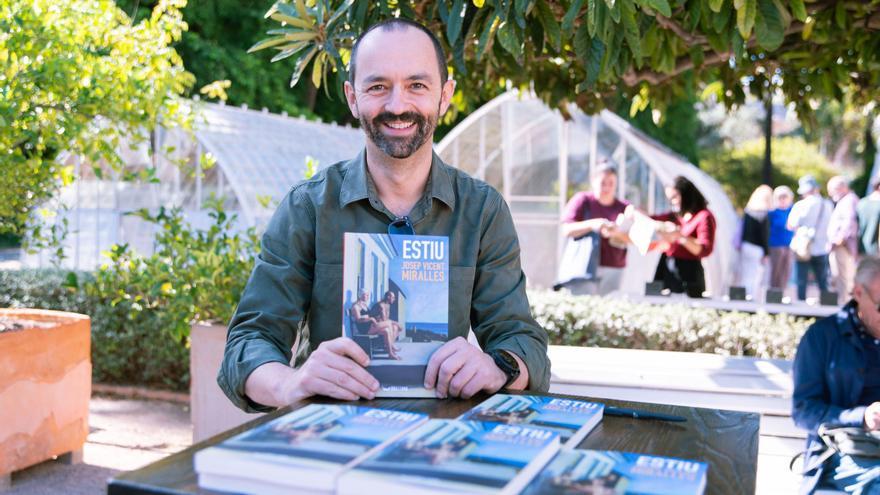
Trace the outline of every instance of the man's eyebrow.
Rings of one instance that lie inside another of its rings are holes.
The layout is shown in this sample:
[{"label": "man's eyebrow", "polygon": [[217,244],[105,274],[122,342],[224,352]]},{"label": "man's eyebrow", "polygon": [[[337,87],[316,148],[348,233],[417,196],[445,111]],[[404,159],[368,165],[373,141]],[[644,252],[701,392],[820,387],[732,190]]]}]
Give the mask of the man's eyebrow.
[{"label": "man's eyebrow", "polygon": [[417,73],[412,75],[407,78],[407,80],[414,81],[414,80],[423,81],[430,80],[431,78],[430,74],[426,72],[420,72],[422,73]]}]

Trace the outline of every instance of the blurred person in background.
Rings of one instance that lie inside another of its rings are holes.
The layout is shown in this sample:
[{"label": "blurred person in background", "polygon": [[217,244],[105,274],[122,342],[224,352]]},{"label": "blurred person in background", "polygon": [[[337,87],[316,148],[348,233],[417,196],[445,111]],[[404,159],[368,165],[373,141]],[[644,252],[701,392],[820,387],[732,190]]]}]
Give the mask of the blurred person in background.
[{"label": "blurred person in background", "polygon": [[878,223],[880,223],[880,176],[876,176],[870,179],[870,191],[868,195],[860,200],[857,206],[857,214],[859,229],[859,252],[866,255],[875,256],[878,254],[878,236],[880,236],[880,229],[878,229]]},{"label": "blurred person in background", "polygon": [[672,211],[652,216],[654,220],[674,224],[673,228],[658,232],[665,245],[653,280],[663,282],[663,288],[676,293],[684,293],[693,298],[701,298],[705,289],[705,275],[701,260],[712,253],[714,247],[716,224],[715,218],[707,207],[707,201],[694,184],[682,176],[677,176],[672,184],[664,189]]},{"label": "blurred person in background", "polygon": [[787,228],[787,221],[792,208],[794,197],[793,191],[788,186],[779,186],[773,190],[774,208],[768,214],[769,231],[770,273],[770,280],[769,287],[782,290],[788,286],[791,275],[791,271],[794,258],[790,246],[793,232]]},{"label": "blurred person in background", "polygon": [[623,271],[626,265],[627,252],[626,247],[628,240],[625,233],[620,232],[615,223],[618,216],[624,212],[629,203],[616,197],[618,182],[617,170],[606,162],[601,162],[591,174],[591,192],[583,191],[575,194],[566,205],[562,217],[562,234],[568,237],[577,238],[595,231],[601,235],[599,261],[596,280],[578,282],[567,286],[573,294],[605,295],[620,290]]},{"label": "blurred person in background", "polygon": [[829,261],[832,279],[840,302],[847,301],[852,291],[858,251],[858,234],[857,207],[859,198],[850,188],[847,180],[841,176],[835,176],[829,180],[826,187],[829,195],[835,204],[828,225]]},{"label": "blurred person in background", "polygon": [[827,291],[828,237],[828,225],[833,206],[828,200],[822,197],[818,183],[812,175],[805,175],[799,179],[798,193],[803,198],[794,204],[788,218],[787,227],[794,232],[792,239],[791,247],[797,256],[799,242],[805,239],[809,240],[806,258],[796,260],[797,295],[800,301],[805,301],[806,297],[809,272],[813,272],[820,291]]},{"label": "blurred person in background", "polygon": [[761,185],[753,191],[744,209],[741,227],[741,233],[738,239],[740,260],[738,275],[738,285],[746,288],[746,294],[754,299],[759,292],[764,277],[769,255],[769,224],[768,213],[772,207],[773,197],[773,189],[767,185]]}]

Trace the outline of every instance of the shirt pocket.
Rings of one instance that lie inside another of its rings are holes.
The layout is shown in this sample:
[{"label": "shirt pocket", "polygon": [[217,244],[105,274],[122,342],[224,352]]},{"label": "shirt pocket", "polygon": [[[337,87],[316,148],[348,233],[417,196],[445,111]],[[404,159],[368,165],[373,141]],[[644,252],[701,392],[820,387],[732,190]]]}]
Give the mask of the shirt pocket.
[{"label": "shirt pocket", "polygon": [[342,292],[343,268],[341,264],[335,264],[315,263],[315,276],[313,284],[309,316],[310,345],[313,350],[322,342],[342,336]]},{"label": "shirt pocket", "polygon": [[450,340],[459,336],[467,338],[468,332],[470,328],[470,313],[475,275],[475,268],[468,266],[450,266],[449,302],[450,306],[449,335]]}]

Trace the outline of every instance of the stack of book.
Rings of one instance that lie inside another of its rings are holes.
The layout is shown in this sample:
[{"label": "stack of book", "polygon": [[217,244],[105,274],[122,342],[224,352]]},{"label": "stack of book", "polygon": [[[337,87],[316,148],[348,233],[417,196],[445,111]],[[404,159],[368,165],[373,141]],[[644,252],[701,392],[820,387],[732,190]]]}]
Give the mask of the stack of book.
[{"label": "stack of book", "polygon": [[200,487],[235,493],[332,493],[358,495],[365,493],[399,493],[430,495],[453,493],[480,494],[580,494],[584,493],[661,495],[702,494],[706,486],[706,463],[623,452],[572,449],[601,421],[604,405],[585,401],[538,396],[497,394],[456,419],[430,419],[418,413],[342,405],[309,405],[197,453],[194,461]]}]

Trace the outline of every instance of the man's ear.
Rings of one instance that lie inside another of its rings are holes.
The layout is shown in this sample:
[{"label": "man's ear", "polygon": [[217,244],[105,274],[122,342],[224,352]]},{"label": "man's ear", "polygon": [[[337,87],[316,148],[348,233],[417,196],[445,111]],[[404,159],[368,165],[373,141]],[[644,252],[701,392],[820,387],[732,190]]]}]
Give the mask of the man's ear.
[{"label": "man's ear", "polygon": [[356,95],[354,87],[350,81],[344,81],[344,91],[347,103],[351,113],[357,119],[359,119],[359,113],[357,105]]},{"label": "man's ear", "polygon": [[443,85],[441,89],[441,98],[439,110],[441,118],[447,111],[454,93],[456,84],[455,80],[449,79]]}]

